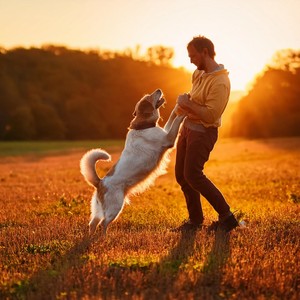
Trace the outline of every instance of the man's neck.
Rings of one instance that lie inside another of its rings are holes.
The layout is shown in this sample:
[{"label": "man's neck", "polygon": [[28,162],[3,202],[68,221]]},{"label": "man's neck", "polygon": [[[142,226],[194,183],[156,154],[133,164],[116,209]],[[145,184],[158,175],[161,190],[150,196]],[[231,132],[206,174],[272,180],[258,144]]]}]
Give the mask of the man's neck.
[{"label": "man's neck", "polygon": [[219,64],[213,59],[209,59],[208,61],[207,59],[205,71],[206,73],[210,73],[216,70],[219,66]]}]

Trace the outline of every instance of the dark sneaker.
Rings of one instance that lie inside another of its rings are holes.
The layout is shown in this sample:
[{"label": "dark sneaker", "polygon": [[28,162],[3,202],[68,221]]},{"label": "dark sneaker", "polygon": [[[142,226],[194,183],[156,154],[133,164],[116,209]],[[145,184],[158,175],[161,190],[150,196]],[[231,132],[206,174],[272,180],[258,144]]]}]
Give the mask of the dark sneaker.
[{"label": "dark sneaker", "polygon": [[225,219],[224,221],[220,222],[219,228],[225,231],[225,232],[229,232],[235,228],[239,226],[239,224],[234,215],[232,213],[232,215]]},{"label": "dark sneaker", "polygon": [[228,233],[229,232],[235,228],[239,226],[239,224],[234,215],[233,214],[231,215],[223,221],[218,221],[212,222],[212,223],[208,228],[208,230],[209,232],[216,231],[219,229],[224,231]]},{"label": "dark sneaker", "polygon": [[203,225],[201,224],[195,224],[190,221],[190,220],[187,220],[183,221],[182,225],[181,225],[178,227],[170,230],[170,231],[175,232],[191,231],[195,231],[201,229]]}]

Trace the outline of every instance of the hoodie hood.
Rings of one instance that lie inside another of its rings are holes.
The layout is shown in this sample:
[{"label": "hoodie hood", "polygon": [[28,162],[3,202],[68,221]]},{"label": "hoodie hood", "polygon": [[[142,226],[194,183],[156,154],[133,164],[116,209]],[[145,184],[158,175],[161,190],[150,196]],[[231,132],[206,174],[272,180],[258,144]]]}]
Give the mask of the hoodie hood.
[{"label": "hoodie hood", "polygon": [[224,74],[228,75],[230,73],[226,70],[228,69],[225,69],[223,64],[219,64],[218,68],[217,68],[213,71],[209,73],[206,73],[206,72],[202,70],[201,73],[202,71],[202,76],[208,76],[212,75],[214,76]]}]

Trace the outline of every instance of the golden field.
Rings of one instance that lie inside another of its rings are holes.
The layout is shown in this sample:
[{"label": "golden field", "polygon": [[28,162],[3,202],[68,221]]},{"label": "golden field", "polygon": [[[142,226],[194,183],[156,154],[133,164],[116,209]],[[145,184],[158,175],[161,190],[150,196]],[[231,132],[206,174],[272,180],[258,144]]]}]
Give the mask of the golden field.
[{"label": "golden field", "polygon": [[[11,144],[15,152],[4,143],[0,144],[0,299],[7,299],[290,299],[300,299],[300,252],[300,137],[262,140],[220,139],[217,144],[206,167],[206,173],[221,190],[238,217],[246,222],[246,227],[239,228],[227,235],[220,232],[216,234],[209,233],[204,229],[193,233],[175,233],[168,230],[179,225],[187,216],[184,199],[174,176],[174,149],[167,174],[157,179],[156,184],[143,194],[131,197],[131,205],[126,205],[118,220],[109,227],[108,234],[104,240],[99,230],[92,238],[88,238],[89,204],[93,189],[87,185],[79,171],[79,161],[84,152],[98,143],[55,144],[56,152],[47,143],[34,145],[21,143]],[[112,154],[113,162],[117,162],[123,142],[107,144],[99,141],[98,145]],[[207,224],[216,219],[217,215],[206,201],[202,199]],[[113,163],[102,162],[97,166],[100,176],[104,175]]]}]

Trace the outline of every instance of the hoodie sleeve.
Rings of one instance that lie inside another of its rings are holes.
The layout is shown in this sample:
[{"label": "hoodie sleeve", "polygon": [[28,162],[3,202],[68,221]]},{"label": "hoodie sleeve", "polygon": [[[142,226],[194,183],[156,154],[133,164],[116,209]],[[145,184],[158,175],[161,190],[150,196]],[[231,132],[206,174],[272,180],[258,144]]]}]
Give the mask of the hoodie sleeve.
[{"label": "hoodie sleeve", "polygon": [[200,105],[199,108],[198,113],[199,119],[208,124],[213,124],[217,122],[221,117],[221,116],[225,109],[228,102],[230,90],[228,86],[229,85],[227,85],[223,83],[219,83],[221,84],[213,85],[211,88],[207,96],[205,103],[205,105]]}]

